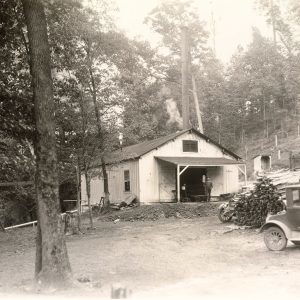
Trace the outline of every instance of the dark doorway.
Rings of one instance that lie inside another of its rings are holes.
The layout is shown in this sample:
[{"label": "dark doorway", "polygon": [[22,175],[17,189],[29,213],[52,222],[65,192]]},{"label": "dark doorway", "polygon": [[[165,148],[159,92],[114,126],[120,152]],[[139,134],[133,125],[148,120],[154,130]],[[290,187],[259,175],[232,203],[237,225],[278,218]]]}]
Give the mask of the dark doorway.
[{"label": "dark doorway", "polygon": [[[207,169],[203,168],[195,167],[188,167],[180,176],[180,183],[181,197],[182,201],[193,201],[191,202],[205,201],[206,199],[205,184],[204,186],[205,179],[207,175]],[[180,171],[181,171],[185,168],[181,166]]]},{"label": "dark doorway", "polygon": [[270,156],[262,156],[261,159],[261,167],[263,171],[267,171],[270,170],[271,166],[271,161]]}]

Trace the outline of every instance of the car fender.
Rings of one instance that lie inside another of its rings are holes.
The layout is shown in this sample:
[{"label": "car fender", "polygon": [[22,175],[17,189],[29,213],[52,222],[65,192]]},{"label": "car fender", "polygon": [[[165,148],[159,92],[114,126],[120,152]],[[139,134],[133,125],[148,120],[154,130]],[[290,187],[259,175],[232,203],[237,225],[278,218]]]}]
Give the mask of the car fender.
[{"label": "car fender", "polygon": [[284,232],[287,239],[290,239],[292,235],[292,231],[291,230],[287,225],[282,222],[274,220],[271,221],[266,223],[261,227],[259,231],[260,233],[269,228],[269,227],[276,226],[280,228]]},{"label": "car fender", "polygon": [[225,203],[221,204],[218,208],[219,210],[223,208],[227,208],[228,207],[228,203]]}]

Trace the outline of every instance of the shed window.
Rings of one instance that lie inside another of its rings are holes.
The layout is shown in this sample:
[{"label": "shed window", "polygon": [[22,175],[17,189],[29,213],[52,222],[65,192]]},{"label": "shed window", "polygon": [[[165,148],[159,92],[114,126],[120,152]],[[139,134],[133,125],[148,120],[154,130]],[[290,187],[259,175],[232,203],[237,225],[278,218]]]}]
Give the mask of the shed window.
[{"label": "shed window", "polygon": [[198,152],[198,141],[192,140],[185,140],[181,141],[183,142],[183,152]]},{"label": "shed window", "polygon": [[129,170],[124,170],[124,190],[127,191],[125,192],[130,191],[130,174]]}]

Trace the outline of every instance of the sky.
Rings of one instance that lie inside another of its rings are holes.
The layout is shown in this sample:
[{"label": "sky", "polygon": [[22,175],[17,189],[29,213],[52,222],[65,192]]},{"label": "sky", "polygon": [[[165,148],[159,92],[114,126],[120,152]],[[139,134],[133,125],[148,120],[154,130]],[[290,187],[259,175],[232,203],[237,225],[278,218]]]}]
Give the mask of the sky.
[{"label": "sky", "polygon": [[[199,15],[200,19],[206,22],[208,31],[211,27],[211,13],[213,10],[214,14],[216,33],[216,53],[218,58],[225,63],[228,63],[231,57],[237,49],[238,45],[245,46],[251,42],[252,32],[252,27],[257,27],[265,36],[271,36],[271,29],[266,23],[264,18],[255,7],[255,0],[194,0],[199,9]],[[151,10],[163,0],[116,0],[119,10],[119,15],[117,21],[118,26],[131,38],[136,37],[150,41],[154,46],[158,40],[156,35],[143,23],[144,19]]]}]

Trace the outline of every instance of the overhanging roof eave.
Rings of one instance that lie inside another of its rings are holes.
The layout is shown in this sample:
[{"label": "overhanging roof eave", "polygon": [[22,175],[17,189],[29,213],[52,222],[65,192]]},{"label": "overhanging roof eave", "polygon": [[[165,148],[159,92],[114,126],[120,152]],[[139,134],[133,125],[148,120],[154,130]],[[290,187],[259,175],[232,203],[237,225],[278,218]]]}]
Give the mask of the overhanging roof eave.
[{"label": "overhanging roof eave", "polygon": [[159,157],[157,156],[156,159],[164,161],[173,164],[177,166],[187,166],[187,165],[191,167],[206,167],[233,165],[243,165],[246,163],[243,161],[233,160],[220,157],[215,157],[217,158],[211,157]]}]

